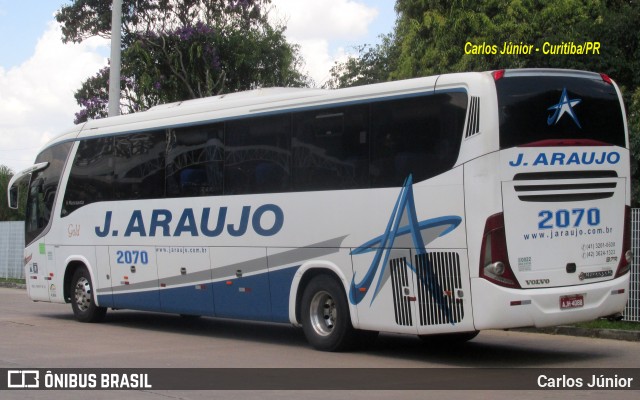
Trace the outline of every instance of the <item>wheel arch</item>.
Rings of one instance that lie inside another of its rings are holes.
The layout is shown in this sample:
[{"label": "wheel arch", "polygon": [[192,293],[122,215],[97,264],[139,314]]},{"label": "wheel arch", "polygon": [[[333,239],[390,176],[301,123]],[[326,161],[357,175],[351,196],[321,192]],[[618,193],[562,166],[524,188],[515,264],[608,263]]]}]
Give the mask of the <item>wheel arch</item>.
[{"label": "wheel arch", "polygon": [[[72,291],[71,284],[72,286],[72,280],[75,273],[78,269],[85,268],[89,273],[94,286],[96,281],[94,274],[89,262],[86,258],[82,257],[69,257],[65,262],[65,270],[63,282],[63,292],[64,298],[66,303],[70,303],[71,299]],[[96,297],[96,304],[97,302],[97,295]]]},{"label": "wheel arch", "polygon": [[[301,302],[304,291],[308,284],[316,277],[320,275],[327,275],[334,278],[342,287],[348,302],[348,286],[350,282],[347,278],[344,273],[336,264],[326,261],[309,261],[301,266],[294,277],[291,288],[289,303],[289,318],[291,323],[296,326],[301,326]],[[354,327],[357,327],[357,314],[355,306],[349,303],[350,318]]]}]

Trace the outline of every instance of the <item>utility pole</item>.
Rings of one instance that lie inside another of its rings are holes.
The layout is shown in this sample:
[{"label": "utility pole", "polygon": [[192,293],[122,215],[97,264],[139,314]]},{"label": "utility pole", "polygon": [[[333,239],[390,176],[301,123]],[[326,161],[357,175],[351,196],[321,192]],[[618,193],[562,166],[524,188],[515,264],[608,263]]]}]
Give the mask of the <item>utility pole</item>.
[{"label": "utility pole", "polygon": [[109,96],[108,117],[111,117],[119,115],[120,106],[120,97],[121,45],[122,8],[122,0],[113,0],[112,5],[112,23],[111,46],[111,58],[109,84]]}]

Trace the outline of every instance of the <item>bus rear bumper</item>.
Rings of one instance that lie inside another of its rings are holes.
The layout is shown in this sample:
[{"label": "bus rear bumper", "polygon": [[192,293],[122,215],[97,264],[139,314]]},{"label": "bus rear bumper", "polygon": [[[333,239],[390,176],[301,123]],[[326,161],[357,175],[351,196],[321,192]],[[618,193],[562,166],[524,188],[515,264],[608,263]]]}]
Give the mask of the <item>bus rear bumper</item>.
[{"label": "bus rear bumper", "polygon": [[[629,295],[629,273],[621,277],[613,280],[576,286],[566,287],[535,289],[511,289],[497,286],[482,278],[471,278],[471,285],[473,305],[474,326],[477,330],[492,329],[502,329],[522,327],[545,327],[592,320],[624,311]],[[572,308],[560,309],[561,298],[577,299]]]}]

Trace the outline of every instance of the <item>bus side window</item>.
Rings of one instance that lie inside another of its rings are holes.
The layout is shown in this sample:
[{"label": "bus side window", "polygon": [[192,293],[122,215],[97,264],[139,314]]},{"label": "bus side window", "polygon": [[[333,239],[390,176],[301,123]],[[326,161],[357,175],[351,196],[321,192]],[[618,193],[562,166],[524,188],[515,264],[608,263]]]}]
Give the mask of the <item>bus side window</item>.
[{"label": "bus side window", "polygon": [[290,190],[291,182],[291,152],[290,148],[291,136],[291,114],[284,114],[274,116],[253,118],[235,121],[227,122],[225,132],[224,194],[244,194],[285,192]]},{"label": "bus side window", "polygon": [[166,187],[167,197],[180,197],[222,195],[223,191],[224,141],[224,125],[220,123],[170,130],[168,132],[167,156],[166,165]]},{"label": "bus side window", "polygon": [[368,187],[368,175],[369,141],[368,132],[369,114],[367,105],[351,106],[295,113],[293,117],[293,136],[292,145],[293,151],[294,189],[301,191],[351,189]]},{"label": "bus side window", "polygon": [[[457,159],[462,137],[462,128],[466,110],[455,105],[451,98],[466,97],[466,93],[455,92],[373,103],[371,107],[372,146],[370,171],[372,187],[386,187],[401,186],[406,178],[411,174],[415,183],[423,181],[446,171],[454,165]],[[460,104],[461,99],[457,99]]]},{"label": "bus side window", "polygon": [[61,212],[61,216],[63,217],[84,206],[96,202],[113,200],[113,182],[114,166],[113,161],[114,141],[113,137],[100,138],[84,140],[79,143],[68,180]]},{"label": "bus side window", "polygon": [[139,133],[115,137],[115,161],[114,166],[115,174],[114,197],[119,200],[151,199],[164,197],[165,191],[165,180],[164,175],[166,144],[166,136],[164,131],[159,132]]}]

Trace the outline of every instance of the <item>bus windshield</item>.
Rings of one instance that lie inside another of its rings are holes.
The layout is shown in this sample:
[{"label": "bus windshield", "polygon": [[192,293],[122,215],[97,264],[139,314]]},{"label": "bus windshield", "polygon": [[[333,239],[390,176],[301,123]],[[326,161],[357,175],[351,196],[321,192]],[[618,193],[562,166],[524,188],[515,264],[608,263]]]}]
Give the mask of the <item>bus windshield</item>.
[{"label": "bus windshield", "polygon": [[500,133],[500,145],[502,149],[548,140],[590,140],[617,146],[625,147],[625,132],[621,104],[614,86],[601,79],[588,79],[566,75],[541,75],[533,75],[506,77],[495,81],[498,97]]}]

